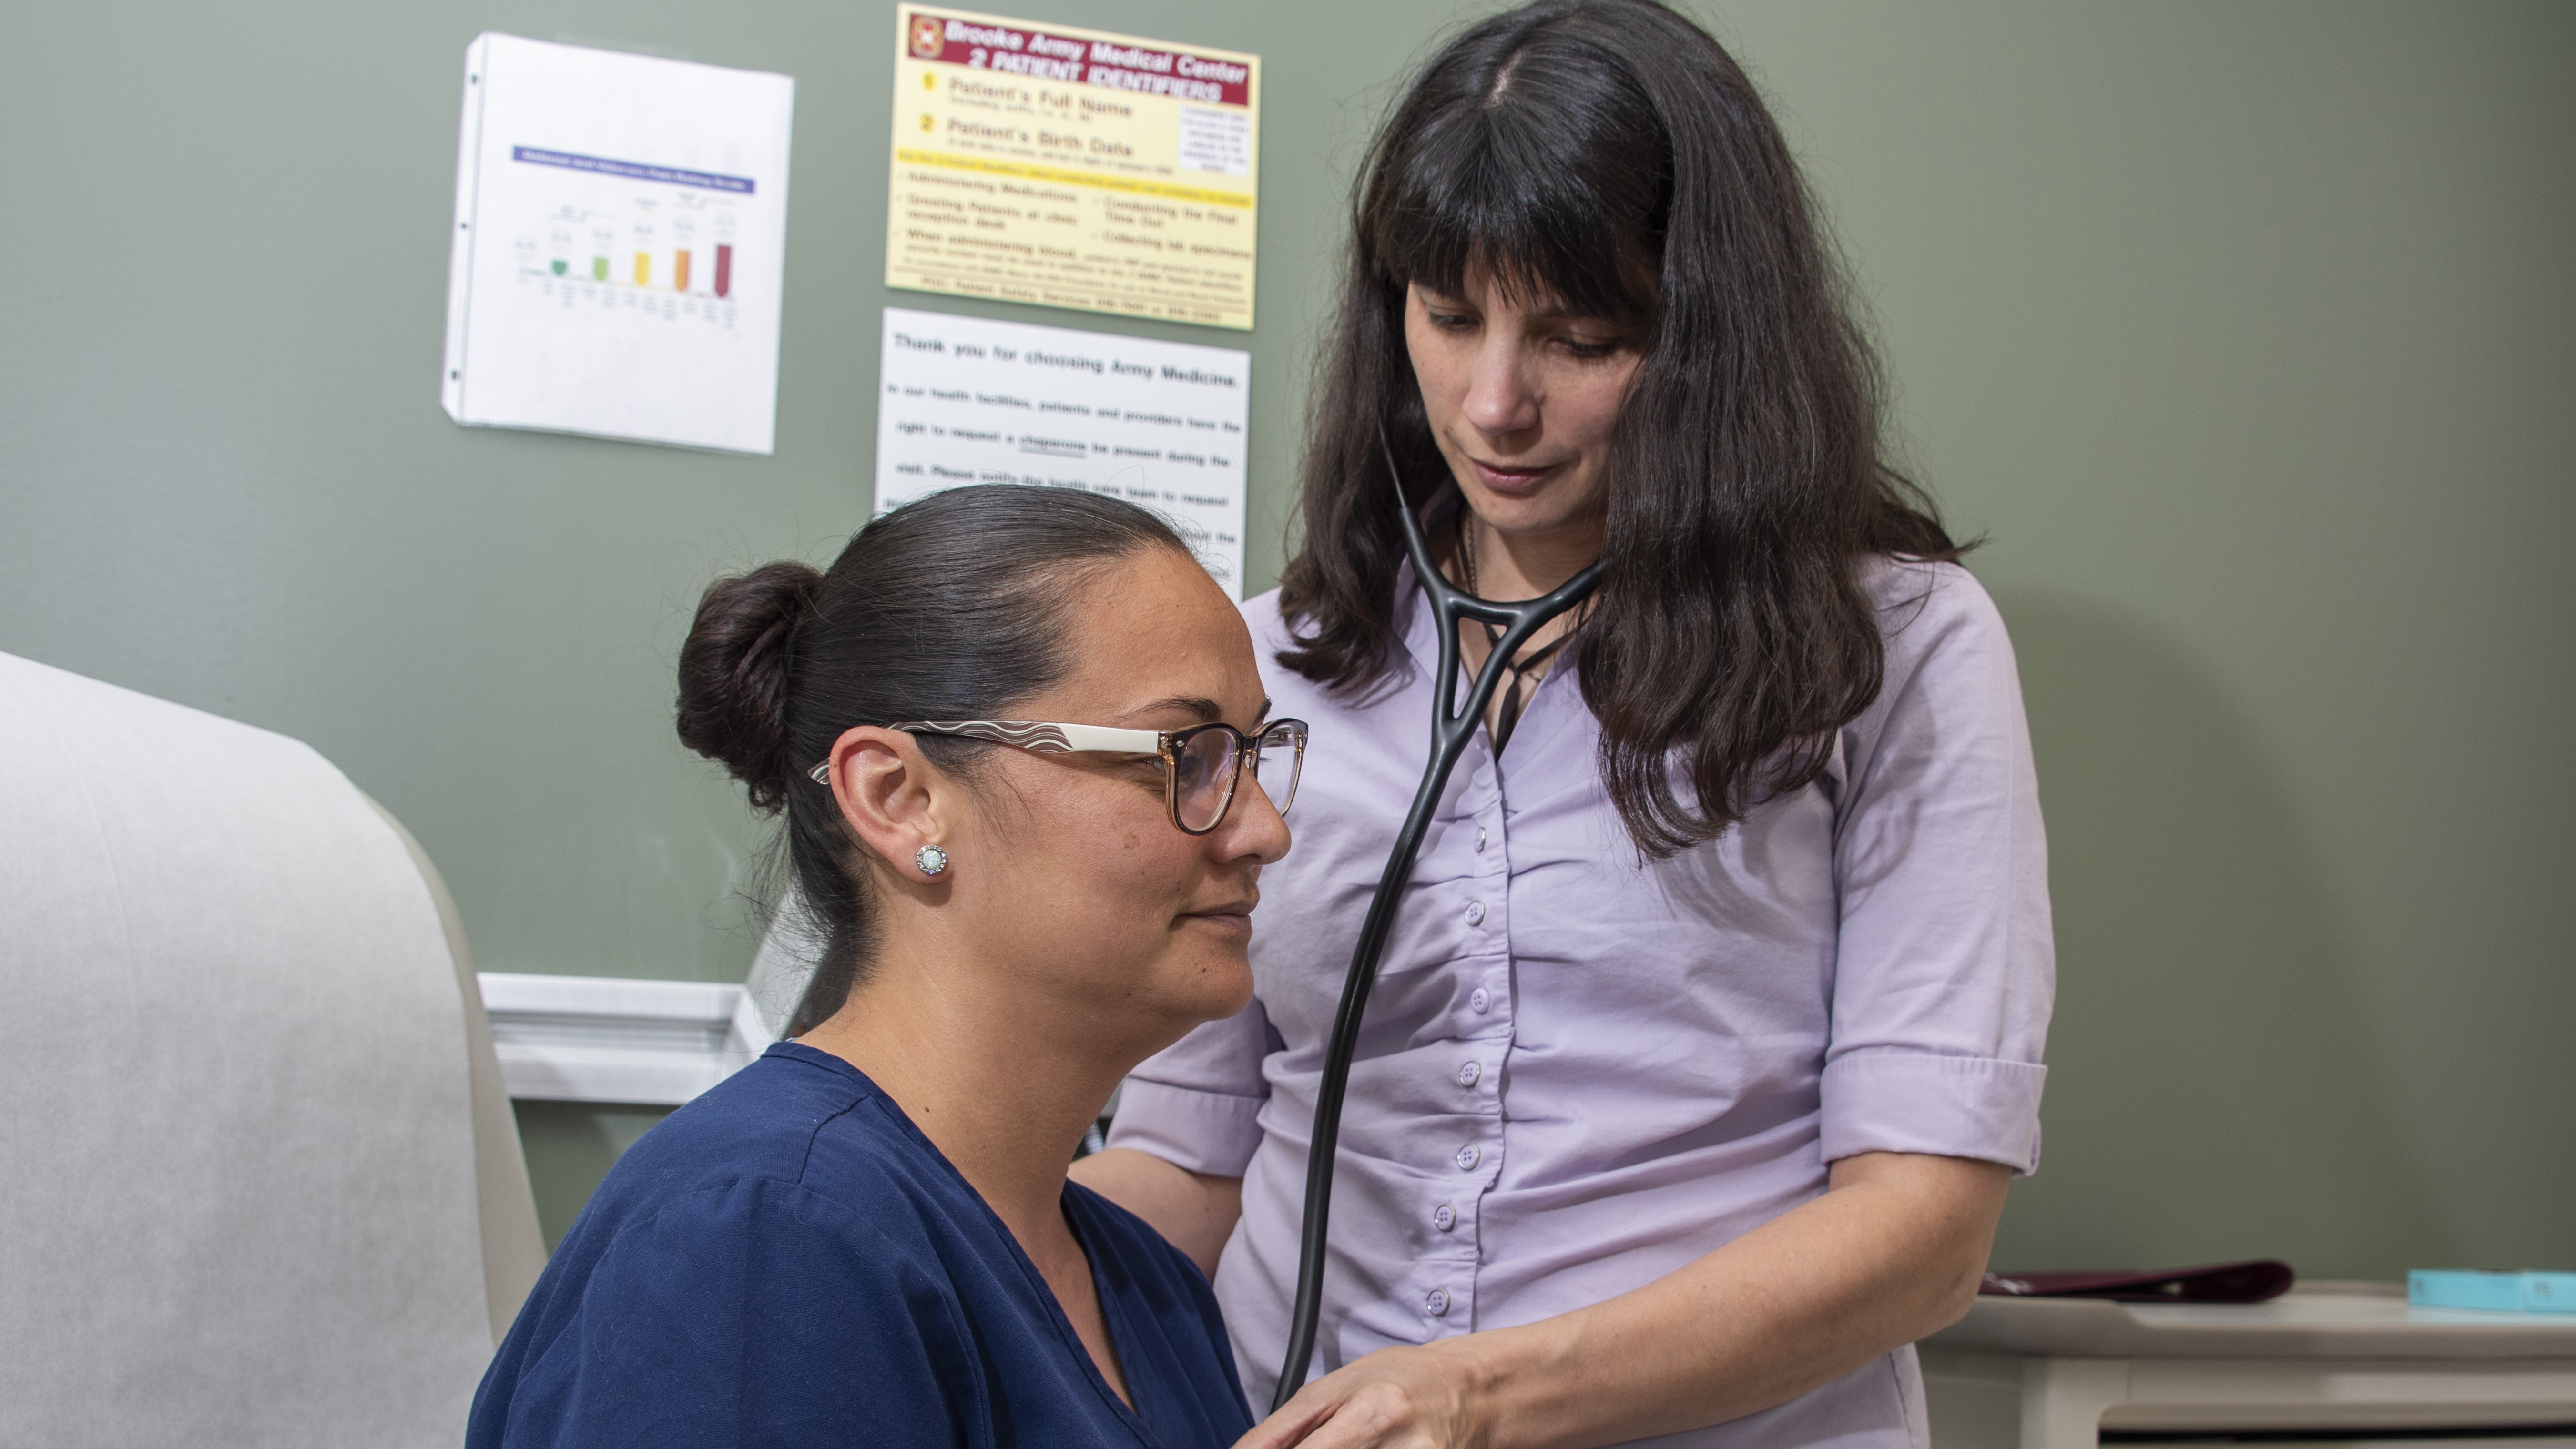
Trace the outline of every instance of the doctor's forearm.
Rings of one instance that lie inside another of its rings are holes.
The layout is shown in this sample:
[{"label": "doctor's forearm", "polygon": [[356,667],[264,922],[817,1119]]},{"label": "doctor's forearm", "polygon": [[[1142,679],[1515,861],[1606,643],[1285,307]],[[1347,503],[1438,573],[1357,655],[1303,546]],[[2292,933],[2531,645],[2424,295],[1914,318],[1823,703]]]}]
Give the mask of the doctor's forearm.
[{"label": "doctor's forearm", "polygon": [[1068,1176],[1141,1218],[1193,1260],[1213,1280],[1219,1256],[1241,1213],[1241,1179],[1193,1173],[1148,1152],[1116,1147],[1076,1161]]},{"label": "doctor's forearm", "polygon": [[1240,1441],[1238,1449],[1368,1449],[1436,1445],[1507,1449],[1583,1449],[1720,1423],[1773,1407],[1848,1374],[1883,1353],[1956,1320],[1972,1301],[2003,1205],[2009,1171],[2001,1165],[1935,1156],[1874,1152],[1834,1163],[1829,1192],[1656,1281],[1601,1304],[1531,1324],[1374,1352],[1304,1387],[1291,1403]]},{"label": "doctor's forearm", "polygon": [[1990,1163],[1908,1154],[1869,1154],[1835,1163],[1830,1192],[1652,1284],[1590,1308],[1523,1327],[1476,1334],[1430,1347],[1465,1354],[1493,1445],[1590,1446],[1707,1425],[1770,1408],[1851,1372],[1880,1355],[1955,1321],[1973,1301],[2004,1201],[2008,1170]]}]

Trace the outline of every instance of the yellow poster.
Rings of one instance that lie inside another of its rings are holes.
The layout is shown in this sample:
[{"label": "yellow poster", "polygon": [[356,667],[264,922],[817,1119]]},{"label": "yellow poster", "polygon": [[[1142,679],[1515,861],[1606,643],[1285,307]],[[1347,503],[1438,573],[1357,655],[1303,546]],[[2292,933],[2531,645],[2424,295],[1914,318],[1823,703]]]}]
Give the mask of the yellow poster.
[{"label": "yellow poster", "polygon": [[901,4],[890,187],[887,281],[890,286],[1243,329],[1253,326],[1259,58],[1075,28]]}]

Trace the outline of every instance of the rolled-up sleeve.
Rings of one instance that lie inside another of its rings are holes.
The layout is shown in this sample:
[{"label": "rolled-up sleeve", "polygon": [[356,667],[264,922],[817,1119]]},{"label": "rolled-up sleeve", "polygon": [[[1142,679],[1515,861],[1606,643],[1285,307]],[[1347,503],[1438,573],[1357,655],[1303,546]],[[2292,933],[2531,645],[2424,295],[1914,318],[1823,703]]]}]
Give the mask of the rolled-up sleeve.
[{"label": "rolled-up sleeve", "polygon": [[1829,1043],[1821,1083],[1821,1149],[1827,1162],[1873,1150],[1936,1154],[2000,1162],[2026,1174],[2038,1166],[2043,1047],[2053,999],[2054,965],[2044,837],[2032,754],[2014,658],[2000,615],[1972,575],[1954,565],[1897,565],[1875,580],[1889,629],[1882,699],[1843,733],[1845,774],[1836,830],[1835,865],[1841,903]]},{"label": "rolled-up sleeve", "polygon": [[1257,999],[1233,1017],[1202,1024],[1182,1040],[1141,1064],[1125,1081],[1107,1145],[1142,1150],[1190,1171],[1224,1177],[1243,1177],[1262,1139],[1258,1115],[1269,1094],[1261,1066],[1272,1045],[1269,1021]]}]

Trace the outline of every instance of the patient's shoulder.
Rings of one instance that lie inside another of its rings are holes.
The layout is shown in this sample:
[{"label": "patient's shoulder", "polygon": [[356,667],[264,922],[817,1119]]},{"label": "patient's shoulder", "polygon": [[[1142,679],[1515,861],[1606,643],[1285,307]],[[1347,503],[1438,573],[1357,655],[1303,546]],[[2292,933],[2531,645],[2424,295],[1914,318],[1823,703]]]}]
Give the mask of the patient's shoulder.
[{"label": "patient's shoulder", "polygon": [[[669,1167],[711,1112],[681,1122],[635,1166],[643,1170],[607,1184],[550,1262],[477,1393],[468,1446],[740,1443],[744,1423],[875,1425],[890,1443],[961,1443],[986,1417],[991,1391],[972,1348],[969,1315],[935,1251],[907,1226],[907,1214],[867,1210],[867,1193],[827,1195],[775,1174],[707,1175],[698,1163]],[[763,1152],[786,1134],[770,1131],[758,1140]]]},{"label": "patient's shoulder", "polygon": [[630,1147],[603,1186],[686,1191],[716,1178],[749,1175],[776,1176],[793,1181],[804,1172],[814,1140],[879,1095],[865,1078],[836,1058],[796,1043],[783,1043],[674,1112]]},{"label": "patient's shoulder", "polygon": [[772,1183],[797,1190],[783,1197],[765,1193],[730,1199],[744,1204],[805,1199],[818,1211],[833,1206],[881,1230],[912,1237],[925,1229],[923,1205],[952,1193],[952,1176],[893,1104],[854,1067],[828,1054],[793,1042],[782,1044],[673,1113],[630,1147],[597,1189],[573,1237],[610,1236],[693,1195],[731,1196],[724,1190],[741,1183]]}]

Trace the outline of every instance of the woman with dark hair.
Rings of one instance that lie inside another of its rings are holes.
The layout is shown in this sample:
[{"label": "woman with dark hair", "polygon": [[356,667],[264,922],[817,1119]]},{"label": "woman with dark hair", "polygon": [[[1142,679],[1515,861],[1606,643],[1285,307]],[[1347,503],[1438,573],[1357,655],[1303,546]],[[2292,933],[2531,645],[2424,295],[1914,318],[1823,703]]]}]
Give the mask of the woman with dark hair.
[{"label": "woman with dark hair", "polygon": [[1064,1179],[1078,1143],[1124,1072],[1200,1023],[1236,1013],[1251,991],[1246,951],[1260,870],[1283,854],[1305,726],[1271,717],[1243,620],[1166,525],[1131,505],[1076,492],[994,485],[937,493],[862,529],[828,573],[777,562],[709,588],[680,657],[679,736],[744,782],[756,807],[785,813],[785,859],[825,950],[785,1043],[668,1117],[621,1158],[558,1248],[490,1368],[472,1409],[468,1445],[616,1445],[1225,1446],[1251,1424],[1207,1281],[1188,1260],[1130,1214]]},{"label": "woman with dark hair", "polygon": [[[1598,560],[1598,593],[1518,653],[1430,828],[1369,1003],[1341,1130],[1317,1377],[1247,1440],[1246,1446],[1691,1444],[1923,1446],[1929,1441],[1912,1341],[1960,1316],[1978,1287],[2011,1174],[2032,1170],[2053,970],[2041,821],[2013,657],[2000,620],[1930,507],[1882,455],[1879,379],[1787,145],[1742,70],[1704,31],[1649,0],[1546,0],[1470,27],[1425,64],[1368,153],[1304,471],[1301,539],[1278,592],[1248,608],[1274,699],[1320,725],[1299,841],[1259,919],[1253,1003],[1147,1062],[1127,1085],[1109,1149],[1076,1169],[1210,1265],[1256,1402],[1273,1395],[1296,1281],[1309,1123],[1347,955],[1423,760],[1439,648],[1400,541],[1397,494],[1420,515],[1452,583],[1493,599],[1538,598]],[[1458,641],[1473,671],[1495,642],[1471,621]]]}]

